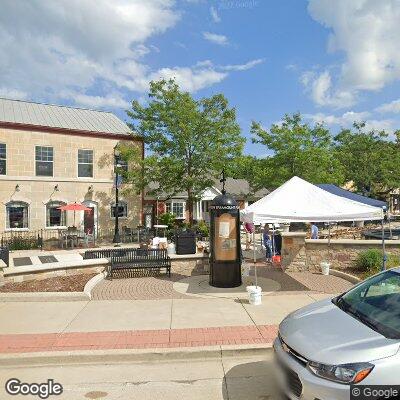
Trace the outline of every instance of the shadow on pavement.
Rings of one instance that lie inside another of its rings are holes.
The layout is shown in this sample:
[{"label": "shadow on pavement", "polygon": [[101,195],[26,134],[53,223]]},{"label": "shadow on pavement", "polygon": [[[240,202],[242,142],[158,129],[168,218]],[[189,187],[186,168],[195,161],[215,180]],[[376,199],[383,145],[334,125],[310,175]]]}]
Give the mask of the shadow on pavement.
[{"label": "shadow on pavement", "polygon": [[274,366],[272,360],[264,360],[266,361],[250,362],[244,362],[234,366],[229,369],[226,368],[225,378],[222,384],[222,391],[224,400],[284,400],[284,397],[280,394],[274,378]]}]

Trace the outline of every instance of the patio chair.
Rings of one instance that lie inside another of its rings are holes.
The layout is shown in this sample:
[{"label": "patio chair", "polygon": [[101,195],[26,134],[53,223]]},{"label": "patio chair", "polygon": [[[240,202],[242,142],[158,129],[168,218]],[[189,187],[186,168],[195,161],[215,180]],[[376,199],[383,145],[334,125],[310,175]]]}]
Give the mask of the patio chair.
[{"label": "patio chair", "polygon": [[73,238],[66,232],[60,232],[58,240],[59,242],[59,247],[61,247],[63,249],[65,245],[65,248],[73,247]]},{"label": "patio chair", "polygon": [[89,244],[95,245],[95,237],[94,233],[89,231],[90,232],[85,233],[84,235],[83,242],[84,240],[84,245],[86,248],[89,247]]},{"label": "patio chair", "polygon": [[122,238],[123,242],[133,242],[134,240],[134,233],[131,227],[123,226],[122,229]]}]

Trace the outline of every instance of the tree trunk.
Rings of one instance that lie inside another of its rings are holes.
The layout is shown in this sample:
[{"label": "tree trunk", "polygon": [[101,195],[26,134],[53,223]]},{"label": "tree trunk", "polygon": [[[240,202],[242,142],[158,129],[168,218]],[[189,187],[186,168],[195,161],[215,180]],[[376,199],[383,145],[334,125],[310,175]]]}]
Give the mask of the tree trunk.
[{"label": "tree trunk", "polygon": [[190,189],[187,190],[188,198],[187,202],[188,218],[189,226],[192,226],[193,224],[193,202],[192,193]]}]

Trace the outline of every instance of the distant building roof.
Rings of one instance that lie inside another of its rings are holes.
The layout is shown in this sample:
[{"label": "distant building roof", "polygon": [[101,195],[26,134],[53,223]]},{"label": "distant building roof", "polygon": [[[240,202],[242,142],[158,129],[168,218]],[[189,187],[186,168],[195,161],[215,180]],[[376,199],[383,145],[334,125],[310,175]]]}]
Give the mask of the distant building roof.
[{"label": "distant building roof", "polygon": [[111,112],[101,111],[57,105],[43,104],[33,102],[0,98],[0,122],[25,125],[83,131],[113,134],[118,134],[127,135],[131,130],[127,125]]},{"label": "distant building roof", "polygon": [[[257,200],[267,195],[267,194],[271,192],[267,189],[262,189],[257,191],[253,193],[250,187],[249,182],[244,179],[227,178],[225,185],[225,190],[239,200]],[[146,192],[148,193],[146,197],[155,197],[150,194],[155,191],[159,188],[159,184],[156,182],[151,182],[148,186]],[[182,192],[180,193],[176,193],[172,198],[187,198],[187,192]],[[217,179],[213,186],[213,187],[220,191],[222,190],[222,185]],[[161,198],[167,195],[162,193],[158,196]]]},{"label": "distant building roof", "polygon": [[386,202],[370,198],[341,188],[335,185],[331,184],[317,184],[316,186],[320,187],[320,188],[338,196],[342,197],[365,204],[376,207],[382,208],[383,206],[387,206]]}]

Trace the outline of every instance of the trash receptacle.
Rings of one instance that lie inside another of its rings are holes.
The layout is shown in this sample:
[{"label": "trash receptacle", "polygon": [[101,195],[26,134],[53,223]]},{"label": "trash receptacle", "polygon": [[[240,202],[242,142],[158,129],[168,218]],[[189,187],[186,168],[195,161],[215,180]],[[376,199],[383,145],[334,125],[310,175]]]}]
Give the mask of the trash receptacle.
[{"label": "trash receptacle", "polygon": [[9,266],[9,248],[7,247],[0,247],[0,259],[3,260],[6,265]]},{"label": "trash receptacle", "polygon": [[175,242],[176,254],[180,255],[187,254],[196,254],[196,236],[195,232],[189,231],[183,231],[176,234],[175,238]]}]

